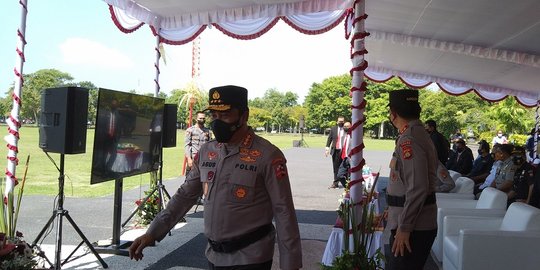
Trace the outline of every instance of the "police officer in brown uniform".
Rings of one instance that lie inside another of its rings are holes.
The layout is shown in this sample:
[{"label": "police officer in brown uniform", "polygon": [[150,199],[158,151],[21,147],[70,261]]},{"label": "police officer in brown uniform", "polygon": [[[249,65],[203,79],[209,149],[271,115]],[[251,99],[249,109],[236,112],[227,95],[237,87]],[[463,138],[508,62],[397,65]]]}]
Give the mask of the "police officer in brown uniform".
[{"label": "police officer in brown uniform", "polygon": [[[206,253],[210,269],[271,269],[275,243],[277,235],[281,269],[298,269],[302,267],[302,254],[299,232],[284,155],[279,149],[266,140],[256,135],[247,124],[249,113],[247,105],[247,89],[236,86],[213,87],[209,92],[209,109],[213,120],[211,126],[215,140],[202,145],[191,172],[163,211],[154,220],[145,234],[134,241],[130,248],[130,258],[138,260],[143,257],[142,250],[149,245],[164,238],[167,233],[188,211],[196,202],[202,191],[202,182],[209,181],[209,189],[204,205],[205,234],[208,239]],[[275,221],[276,227],[271,223]]]},{"label": "police officer in brown uniform", "polygon": [[388,226],[391,231],[390,243],[392,254],[387,256],[388,262],[387,269],[405,269],[409,270],[422,269],[428,256],[437,231],[437,224],[436,220],[437,210],[434,190],[437,179],[437,170],[438,160],[436,150],[419,117],[421,109],[418,100],[418,90],[397,90],[391,92],[389,97],[390,121],[399,130],[399,135],[390,165],[391,169],[390,179],[387,189],[388,194],[387,201],[389,206],[388,211]]}]

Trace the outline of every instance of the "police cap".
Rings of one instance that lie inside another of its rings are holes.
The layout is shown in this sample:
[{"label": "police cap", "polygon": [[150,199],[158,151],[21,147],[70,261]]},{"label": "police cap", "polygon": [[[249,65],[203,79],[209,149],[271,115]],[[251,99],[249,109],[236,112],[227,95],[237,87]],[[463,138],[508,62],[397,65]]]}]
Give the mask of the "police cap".
[{"label": "police cap", "polygon": [[247,89],[238,86],[230,85],[225,86],[221,86],[210,89],[209,94],[209,106],[204,110],[208,110],[225,111],[234,108],[245,110],[248,106]]},{"label": "police cap", "polygon": [[405,89],[401,90],[396,90],[389,92],[389,102],[388,106],[396,108],[399,108],[403,110],[415,110],[419,109],[420,105],[418,100],[419,94],[418,90]]}]

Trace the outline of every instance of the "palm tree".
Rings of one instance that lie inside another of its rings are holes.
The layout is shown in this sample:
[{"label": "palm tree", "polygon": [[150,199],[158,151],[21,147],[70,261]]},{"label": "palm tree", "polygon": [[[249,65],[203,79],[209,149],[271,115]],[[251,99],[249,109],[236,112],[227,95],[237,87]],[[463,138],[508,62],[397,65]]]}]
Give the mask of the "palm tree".
[{"label": "palm tree", "polygon": [[[189,111],[189,115],[187,121],[187,127],[191,127],[193,116],[192,118],[193,112],[193,108],[196,103],[201,107],[203,102],[207,96],[201,89],[194,79],[187,84],[184,90],[184,93],[181,98],[179,102],[179,110],[185,104]],[[187,160],[184,156],[182,171],[184,175],[186,166]]]}]

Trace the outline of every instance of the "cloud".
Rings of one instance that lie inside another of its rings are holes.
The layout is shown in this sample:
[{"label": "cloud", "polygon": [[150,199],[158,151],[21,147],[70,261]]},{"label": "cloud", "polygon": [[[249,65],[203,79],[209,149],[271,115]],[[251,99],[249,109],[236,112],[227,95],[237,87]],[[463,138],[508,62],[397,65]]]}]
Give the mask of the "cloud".
[{"label": "cloud", "polygon": [[107,69],[125,69],[134,67],[134,62],[125,54],[120,51],[107,47],[100,43],[90,40],[82,38],[67,38],[60,46],[63,62],[67,64],[76,65],[82,65]]}]

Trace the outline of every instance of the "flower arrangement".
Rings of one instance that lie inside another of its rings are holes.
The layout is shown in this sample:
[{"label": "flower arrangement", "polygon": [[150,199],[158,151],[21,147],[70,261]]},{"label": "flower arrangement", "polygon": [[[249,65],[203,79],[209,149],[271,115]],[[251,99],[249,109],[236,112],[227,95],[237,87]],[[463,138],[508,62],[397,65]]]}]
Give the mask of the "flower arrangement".
[{"label": "flower arrangement", "polygon": [[144,192],[146,200],[140,199],[135,202],[136,206],[140,207],[137,213],[140,224],[147,225],[151,223],[152,221],[161,210],[161,203],[159,193],[154,190],[157,185],[157,172],[151,172],[151,178],[149,190]]},{"label": "flower arrangement", "polygon": [[[370,255],[374,238],[374,233],[379,230],[381,226],[382,216],[376,215],[373,207],[370,207],[370,203],[373,197],[375,185],[378,179],[379,174],[377,174],[370,191],[367,196],[363,196],[360,202],[355,202],[349,198],[348,189],[344,199],[340,200],[340,205],[337,211],[340,218],[343,224],[343,241],[345,249],[343,250],[341,255],[335,258],[331,266],[320,264],[322,270],[376,270],[383,269],[381,266],[385,259],[381,249],[377,248],[374,253]],[[358,203],[362,206],[360,214],[355,207]],[[350,244],[350,238],[351,234],[353,241],[352,250],[349,250]],[[358,217],[360,217],[360,223],[358,223]]]},{"label": "flower arrangement", "polygon": [[4,233],[0,233],[0,269],[8,269],[12,270],[27,269],[32,269],[37,266],[36,253],[23,239],[23,234],[17,231],[16,234],[16,238],[8,239]]},{"label": "flower arrangement", "polygon": [[[37,266],[36,253],[24,240],[22,233],[16,230],[18,216],[22,200],[30,156],[28,155],[26,162],[24,175],[20,186],[14,178],[8,180],[1,185],[0,192],[4,197],[2,205],[0,207],[0,269],[31,269]],[[7,181],[13,181],[12,185],[8,185]],[[19,187],[16,195],[15,196],[16,187]]]}]

